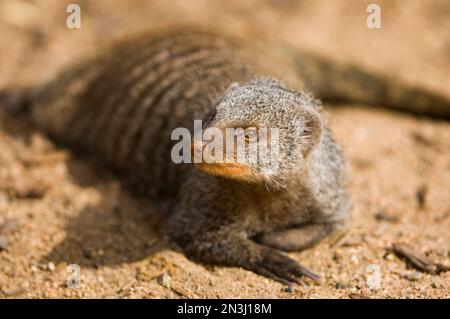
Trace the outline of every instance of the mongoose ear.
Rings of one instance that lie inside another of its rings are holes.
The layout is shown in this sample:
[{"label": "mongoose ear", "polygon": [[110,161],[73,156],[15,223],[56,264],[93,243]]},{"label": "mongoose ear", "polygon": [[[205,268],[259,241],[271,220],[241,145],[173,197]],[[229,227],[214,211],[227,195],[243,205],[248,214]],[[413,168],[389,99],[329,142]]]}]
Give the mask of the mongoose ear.
[{"label": "mongoose ear", "polygon": [[319,143],[322,136],[323,127],[323,123],[322,119],[320,115],[316,110],[311,108],[306,108],[304,113],[304,117],[305,122],[304,123],[303,130],[301,133],[303,142],[302,143],[302,154],[305,159],[311,152]]}]

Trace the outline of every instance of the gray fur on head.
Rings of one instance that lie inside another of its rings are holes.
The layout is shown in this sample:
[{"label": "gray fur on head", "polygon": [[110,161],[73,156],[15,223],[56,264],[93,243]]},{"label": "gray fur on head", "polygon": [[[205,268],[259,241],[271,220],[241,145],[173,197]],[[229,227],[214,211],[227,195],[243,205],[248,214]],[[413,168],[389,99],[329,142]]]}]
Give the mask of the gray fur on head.
[{"label": "gray fur on head", "polygon": [[208,124],[209,127],[228,128],[245,128],[249,127],[264,128],[276,128],[279,132],[278,148],[279,146],[278,169],[271,174],[264,173],[264,164],[259,163],[249,164],[253,175],[253,179],[268,181],[281,182],[294,173],[301,171],[310,153],[318,144],[321,138],[323,125],[317,102],[303,91],[297,92],[289,88],[282,82],[272,78],[258,77],[244,84],[233,83],[226,91],[216,106],[214,115]]}]

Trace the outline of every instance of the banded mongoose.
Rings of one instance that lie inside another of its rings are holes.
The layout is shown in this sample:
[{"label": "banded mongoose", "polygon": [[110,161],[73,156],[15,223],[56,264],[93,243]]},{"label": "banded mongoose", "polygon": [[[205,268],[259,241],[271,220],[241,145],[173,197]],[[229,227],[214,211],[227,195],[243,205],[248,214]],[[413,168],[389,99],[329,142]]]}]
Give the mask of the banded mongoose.
[{"label": "banded mongoose", "polygon": [[[189,257],[202,262],[238,266],[287,284],[299,281],[302,275],[318,280],[318,275],[298,263],[282,252],[301,250],[312,246],[346,221],[351,205],[346,189],[344,160],[322,115],[320,103],[308,94],[308,84],[315,62],[309,59],[304,75],[278,53],[273,53],[231,37],[203,31],[174,29],[169,31],[145,34],[119,43],[103,53],[64,70],[51,81],[27,93],[22,103],[35,123],[57,140],[75,148],[96,155],[121,175],[138,193],[146,196],[165,214],[164,231]],[[279,168],[271,173],[263,172],[259,163],[235,165],[231,163],[203,164],[176,164],[171,160],[172,131],[180,126],[193,130],[193,120],[203,120],[204,127],[275,127],[279,129]]]}]

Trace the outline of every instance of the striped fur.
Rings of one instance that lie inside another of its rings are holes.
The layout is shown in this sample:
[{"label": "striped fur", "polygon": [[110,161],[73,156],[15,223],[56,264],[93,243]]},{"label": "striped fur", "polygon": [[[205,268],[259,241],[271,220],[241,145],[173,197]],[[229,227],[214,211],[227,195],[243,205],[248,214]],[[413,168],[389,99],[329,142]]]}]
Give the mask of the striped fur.
[{"label": "striped fur", "polygon": [[[189,167],[173,164],[170,158],[170,150],[173,144],[169,136],[175,127],[186,127],[192,131],[194,119],[203,119],[211,110],[218,99],[232,82],[245,82],[257,75],[269,75],[274,72],[266,67],[268,55],[263,55],[254,48],[250,48],[236,40],[202,31],[188,32],[178,30],[165,33],[147,34],[120,43],[104,53],[62,72],[51,82],[42,87],[36,94],[32,113],[35,121],[59,140],[70,145],[74,145],[90,153],[100,156],[103,160],[123,174],[140,192],[160,200],[175,196],[178,191],[177,187]],[[278,60],[271,65],[283,70]],[[264,63],[258,61],[264,57]]]}]

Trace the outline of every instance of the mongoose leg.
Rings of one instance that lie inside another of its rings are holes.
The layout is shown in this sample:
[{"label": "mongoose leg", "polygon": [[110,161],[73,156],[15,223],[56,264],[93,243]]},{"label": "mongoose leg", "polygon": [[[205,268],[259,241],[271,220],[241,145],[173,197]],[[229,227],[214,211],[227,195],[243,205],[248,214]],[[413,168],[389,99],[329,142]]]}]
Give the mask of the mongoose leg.
[{"label": "mongoose leg", "polygon": [[185,249],[189,256],[200,261],[240,267],[246,269],[288,285],[294,283],[302,284],[300,277],[305,276],[315,280],[319,280],[320,276],[306,268],[278,250],[258,244],[249,239],[235,238],[227,237],[229,238],[215,238],[214,242],[208,242],[203,239],[200,243],[195,241],[190,243]]},{"label": "mongoose leg", "polygon": [[255,239],[258,243],[287,252],[294,251],[299,251],[311,247],[330,233],[335,229],[335,224],[309,224],[307,225],[262,234]]}]

